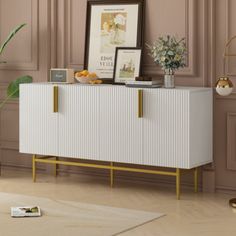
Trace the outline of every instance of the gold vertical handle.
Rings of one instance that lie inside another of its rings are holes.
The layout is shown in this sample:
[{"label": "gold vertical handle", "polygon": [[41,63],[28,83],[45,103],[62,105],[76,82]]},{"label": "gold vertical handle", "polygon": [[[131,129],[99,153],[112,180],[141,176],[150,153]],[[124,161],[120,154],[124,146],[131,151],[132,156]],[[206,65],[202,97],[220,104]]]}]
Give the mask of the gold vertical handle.
[{"label": "gold vertical handle", "polygon": [[142,118],[143,116],[143,90],[138,90],[138,118]]},{"label": "gold vertical handle", "polygon": [[53,86],[53,111],[54,113],[58,112],[58,86]]}]

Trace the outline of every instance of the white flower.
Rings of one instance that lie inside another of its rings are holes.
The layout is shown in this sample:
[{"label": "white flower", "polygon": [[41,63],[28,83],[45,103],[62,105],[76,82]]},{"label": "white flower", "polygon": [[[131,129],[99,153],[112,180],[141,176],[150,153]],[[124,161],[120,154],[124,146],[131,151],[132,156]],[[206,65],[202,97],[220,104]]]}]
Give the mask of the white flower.
[{"label": "white flower", "polygon": [[161,61],[164,62],[166,58],[165,57],[161,57]]},{"label": "white flower", "polygon": [[114,18],[114,23],[116,24],[125,25],[126,19],[123,15],[119,14],[115,16],[117,17]]},{"label": "white flower", "polygon": [[174,60],[179,61],[180,61],[181,57],[181,56],[177,54],[176,56],[175,54]]}]

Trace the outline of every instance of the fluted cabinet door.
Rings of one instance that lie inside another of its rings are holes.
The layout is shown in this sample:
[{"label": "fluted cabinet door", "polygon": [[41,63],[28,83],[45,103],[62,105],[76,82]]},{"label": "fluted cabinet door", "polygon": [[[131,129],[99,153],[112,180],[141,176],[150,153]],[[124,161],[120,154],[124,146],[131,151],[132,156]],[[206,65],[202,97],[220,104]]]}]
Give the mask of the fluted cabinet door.
[{"label": "fluted cabinet door", "polygon": [[100,88],[99,86],[67,85],[60,85],[59,88],[59,102],[58,125],[59,147],[59,156],[75,158],[89,159],[96,160],[100,160],[99,149],[100,130],[99,113],[99,109],[100,105],[99,98]]},{"label": "fluted cabinet door", "polygon": [[25,153],[45,155],[58,155],[58,114],[53,112],[53,85],[49,84],[21,84],[20,87],[20,152]]},{"label": "fluted cabinet door", "polygon": [[100,151],[101,159],[103,160],[126,163],[142,164],[142,119],[138,117],[138,90],[133,88],[127,88],[123,86],[103,86],[100,96]]},{"label": "fluted cabinet door", "polygon": [[160,89],[156,90],[150,89],[144,90],[144,107],[143,130],[143,150],[144,160],[143,164],[150,165],[168,167],[180,167],[184,168],[189,166],[189,100],[189,94],[187,90],[169,89]]},{"label": "fluted cabinet door", "polygon": [[156,89],[158,90],[146,89],[144,92],[144,107],[143,130],[143,164],[165,167],[182,168],[188,169],[203,165],[212,162],[212,118],[212,88],[180,88],[182,87],[174,89]]}]

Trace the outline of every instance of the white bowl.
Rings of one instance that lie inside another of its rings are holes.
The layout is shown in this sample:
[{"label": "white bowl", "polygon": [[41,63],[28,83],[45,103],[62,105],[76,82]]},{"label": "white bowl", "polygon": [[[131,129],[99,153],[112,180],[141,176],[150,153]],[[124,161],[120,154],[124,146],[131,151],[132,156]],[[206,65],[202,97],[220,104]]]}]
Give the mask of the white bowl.
[{"label": "white bowl", "polygon": [[84,77],[86,76],[82,77],[75,77],[76,80],[80,83],[85,84],[89,84],[89,81],[97,80],[97,76],[96,78],[92,77],[94,78],[90,77]]}]

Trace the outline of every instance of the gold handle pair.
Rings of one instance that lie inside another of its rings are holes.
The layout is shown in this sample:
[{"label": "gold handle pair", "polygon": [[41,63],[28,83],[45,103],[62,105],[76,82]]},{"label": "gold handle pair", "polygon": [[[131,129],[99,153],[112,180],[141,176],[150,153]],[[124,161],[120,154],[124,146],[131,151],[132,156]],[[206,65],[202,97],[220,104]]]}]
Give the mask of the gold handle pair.
[{"label": "gold handle pair", "polygon": [[53,86],[53,111],[54,113],[58,112],[58,86]]}]

